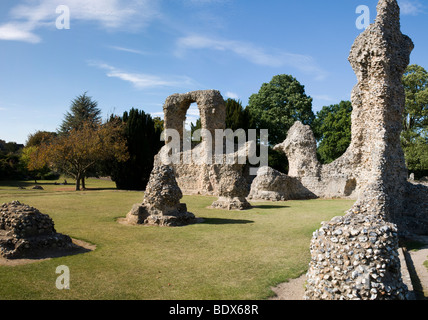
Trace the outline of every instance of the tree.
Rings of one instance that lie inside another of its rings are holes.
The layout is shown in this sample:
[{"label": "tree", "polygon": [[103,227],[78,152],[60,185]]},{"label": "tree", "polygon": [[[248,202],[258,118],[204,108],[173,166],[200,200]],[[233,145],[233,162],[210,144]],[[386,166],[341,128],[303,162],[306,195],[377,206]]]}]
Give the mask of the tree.
[{"label": "tree", "polygon": [[70,111],[65,114],[65,117],[59,129],[59,133],[63,135],[68,133],[74,129],[77,130],[83,127],[83,123],[88,124],[95,127],[101,122],[101,110],[97,107],[98,105],[97,101],[93,101],[91,97],[87,96],[86,91],[85,93],[75,98],[72,102],[70,109]]},{"label": "tree", "polygon": [[76,191],[80,190],[80,184],[86,175],[88,171],[98,163],[109,160],[126,161],[129,157],[127,151],[125,141],[122,135],[122,129],[121,122],[119,121],[111,121],[103,125],[99,124],[95,126],[93,122],[84,122],[80,128],[71,130],[67,135],[61,135],[54,139],[40,145],[35,152],[31,154],[28,166],[30,170],[36,170],[42,168],[47,164],[72,177],[76,180]]},{"label": "tree", "polygon": [[27,176],[31,177],[37,185],[37,179],[58,178],[60,174],[52,173],[47,163],[45,166],[35,169],[29,170],[29,166],[31,159],[31,155],[37,152],[40,145],[44,143],[48,143],[57,137],[57,133],[53,132],[41,131],[37,131],[33,134],[29,134],[25,147],[22,151],[19,162],[20,166],[20,171]]},{"label": "tree", "polygon": [[47,164],[42,167],[35,168],[29,169],[29,166],[31,159],[32,154],[35,154],[38,150],[38,146],[28,146],[30,147],[25,147],[22,151],[19,160],[20,171],[33,179],[36,185],[38,179],[42,179],[45,175],[49,174],[51,170]]},{"label": "tree", "polygon": [[418,176],[428,174],[428,72],[422,67],[418,65],[410,65],[407,68],[402,80],[405,90],[406,96],[405,109],[403,117],[403,130],[401,136],[401,141],[405,156],[408,169],[413,172]]},{"label": "tree", "polygon": [[37,131],[33,134],[30,134],[27,139],[27,141],[25,145],[25,147],[37,147],[41,145],[41,144],[57,137],[57,133],[53,132],[41,131]]},{"label": "tree", "polygon": [[20,155],[24,146],[20,144],[13,142],[7,142],[0,139],[0,180],[7,179],[15,179],[22,178],[22,173],[20,169],[19,161]]},{"label": "tree", "polygon": [[332,162],[341,156],[346,151],[350,144],[351,140],[351,123],[352,105],[350,101],[341,101],[339,104],[324,106],[317,114],[312,126],[316,138],[319,143],[318,146],[318,154],[321,162],[325,164]]},{"label": "tree", "polygon": [[269,141],[270,145],[275,145],[284,141],[289,130],[295,121],[300,121],[304,124],[311,125],[315,117],[312,108],[312,99],[305,94],[304,86],[299,83],[296,79],[289,75],[276,75],[269,83],[264,83],[258,93],[251,96],[249,100],[248,110],[255,122],[256,129],[269,129]]},{"label": "tree", "polygon": [[128,112],[124,112],[122,119],[124,125],[123,134],[129,153],[129,159],[126,161],[110,161],[104,165],[105,170],[115,182],[118,189],[133,190],[144,190],[148,182],[151,172],[153,168],[154,158],[164,144],[160,138],[163,126],[161,119],[152,119],[150,115],[142,111],[133,108]]},{"label": "tree", "polygon": [[246,131],[251,128],[254,128],[254,122],[248,109],[249,108],[243,108],[241,100],[237,100],[229,98],[225,101],[226,107],[226,128],[231,129],[235,131],[239,129],[243,129]]}]

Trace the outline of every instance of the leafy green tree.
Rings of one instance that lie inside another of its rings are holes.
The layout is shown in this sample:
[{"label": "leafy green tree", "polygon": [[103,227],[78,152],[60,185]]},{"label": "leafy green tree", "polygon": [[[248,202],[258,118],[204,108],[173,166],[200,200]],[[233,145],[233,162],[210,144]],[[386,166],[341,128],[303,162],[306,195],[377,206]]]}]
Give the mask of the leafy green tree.
[{"label": "leafy green tree", "polygon": [[153,167],[154,157],[159,151],[164,144],[160,138],[163,126],[162,122],[159,118],[152,119],[150,115],[141,110],[132,108],[129,112],[125,111],[121,119],[124,124],[123,135],[127,145],[130,158],[126,162],[114,161],[109,161],[106,165],[106,170],[115,182],[118,189],[133,190],[144,190],[148,182]]},{"label": "leafy green tree", "polygon": [[341,101],[339,104],[324,106],[317,114],[312,126],[313,131],[316,138],[319,143],[318,146],[318,155],[322,163],[331,163],[342,155],[350,145],[351,139],[351,123],[352,105],[350,101]]},{"label": "leafy green tree", "polygon": [[52,141],[57,137],[57,133],[53,132],[41,131],[39,130],[34,133],[29,135],[27,141],[23,150],[20,156],[20,163],[19,161],[20,170],[25,176],[30,177],[35,180],[36,185],[39,179],[47,180],[54,179],[59,179],[60,174],[52,171],[47,164],[43,167],[31,170],[30,171],[29,166],[31,159],[31,155],[36,152],[37,152],[39,147],[43,144]]},{"label": "leafy green tree", "polygon": [[70,107],[70,111],[65,114],[65,117],[59,129],[59,133],[63,135],[68,133],[72,130],[78,130],[82,128],[84,123],[96,127],[101,123],[101,111],[98,107],[98,103],[88,96],[87,96],[86,92],[81,95],[76,97],[72,102]]},{"label": "leafy green tree", "polygon": [[[20,171],[28,177],[31,177],[37,185],[37,180],[42,179],[51,173],[50,167],[46,164],[37,168],[29,169],[29,165],[31,161],[31,155],[37,152],[40,145],[32,145],[24,148],[20,156],[19,163]],[[55,176],[59,178],[59,175]]]},{"label": "leafy green tree", "polygon": [[3,140],[0,140],[0,180],[10,179],[14,179],[23,178],[23,175],[20,169],[19,161],[20,155],[24,146],[20,144],[13,142],[7,142]]},{"label": "leafy green tree", "polygon": [[405,154],[406,162],[409,171],[414,172],[418,177],[428,174],[428,72],[422,67],[418,65],[410,65],[407,68],[402,80],[405,89],[406,97],[405,109],[403,119],[403,131],[401,135],[401,142]]},{"label": "leafy green tree", "polygon": [[78,129],[73,129],[66,135],[61,135],[54,139],[47,142],[42,143],[35,151],[30,154],[28,168],[30,170],[36,170],[41,169],[48,165],[72,177],[76,180],[76,191],[80,190],[81,182],[83,190],[85,187],[84,180],[89,170],[98,164],[105,161],[125,161],[129,158],[126,146],[122,133],[123,128],[121,121],[116,121],[111,121],[105,124],[99,124],[96,128],[91,122],[85,123]]},{"label": "leafy green tree", "polygon": [[304,86],[299,83],[295,78],[289,75],[275,75],[269,83],[264,83],[258,93],[251,96],[249,100],[248,110],[255,122],[255,128],[260,129],[269,129],[269,141],[270,145],[275,145],[284,141],[290,128],[296,121],[300,121],[304,124],[311,125],[314,120],[315,116],[312,110],[312,99],[305,94]]}]

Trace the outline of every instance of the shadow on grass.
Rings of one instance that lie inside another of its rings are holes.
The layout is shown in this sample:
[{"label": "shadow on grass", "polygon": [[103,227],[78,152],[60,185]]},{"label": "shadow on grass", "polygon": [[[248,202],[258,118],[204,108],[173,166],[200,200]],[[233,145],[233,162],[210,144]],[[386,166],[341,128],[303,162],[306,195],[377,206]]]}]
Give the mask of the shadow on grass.
[{"label": "shadow on grass", "polygon": [[[58,191],[75,191],[75,183],[71,182],[65,183],[57,181],[48,181],[50,182],[43,181],[39,181],[36,183],[31,180],[26,181],[18,180],[16,181],[0,181],[0,186],[21,189],[25,189],[30,190],[35,187],[43,187],[47,186],[54,187],[54,189],[50,188],[49,190]],[[100,187],[94,186],[96,187],[88,187],[80,190],[77,192],[88,191],[104,191],[119,190],[114,186]]]},{"label": "shadow on grass", "polygon": [[276,205],[272,204],[274,205],[255,205],[251,206],[254,208],[263,209],[276,209],[285,208],[289,208],[289,206],[283,205]]},{"label": "shadow on grass", "polygon": [[213,218],[203,218],[203,224],[218,225],[237,224],[247,224],[254,223],[254,221],[250,220],[235,219],[231,219]]},{"label": "shadow on grass", "polygon": [[99,188],[96,187],[92,188],[87,188],[79,190],[79,192],[86,191],[100,191],[113,190],[124,191],[122,190],[118,190],[117,188],[113,187],[101,187]]},{"label": "shadow on grass", "polygon": [[55,185],[55,181],[49,182],[39,182],[35,183],[34,180],[23,181],[19,180],[20,181],[0,181],[0,185],[2,186],[15,187],[28,187],[38,185],[42,186],[45,185]]},{"label": "shadow on grass", "polygon": [[72,239],[72,243],[71,247],[66,249],[56,248],[34,250],[30,252],[27,252],[22,256],[18,258],[14,258],[8,259],[0,257],[0,266],[12,266],[24,265],[32,263],[39,261],[50,260],[48,259],[58,258],[77,255],[86,253],[94,251],[96,249],[96,245],[88,243],[82,240]]}]

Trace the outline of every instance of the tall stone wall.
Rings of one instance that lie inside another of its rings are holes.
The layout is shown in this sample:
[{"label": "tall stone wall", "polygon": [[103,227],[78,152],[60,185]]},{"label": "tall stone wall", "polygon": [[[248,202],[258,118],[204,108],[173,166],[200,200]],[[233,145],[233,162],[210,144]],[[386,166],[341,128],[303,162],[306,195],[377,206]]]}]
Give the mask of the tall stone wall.
[{"label": "tall stone wall", "polygon": [[[400,230],[404,232],[408,229],[412,232],[428,234],[428,188],[421,186],[416,186],[406,181],[408,174],[400,141],[402,126],[402,119],[405,102],[405,94],[401,79],[409,61],[410,54],[414,46],[410,38],[401,33],[400,26],[399,7],[395,1],[380,1],[378,8],[378,15],[375,23],[357,37],[351,49],[349,61],[359,81],[352,91],[351,98],[353,107],[351,144],[345,153],[337,160],[327,165],[321,165],[316,158],[316,143],[310,128],[297,121],[291,129],[286,140],[274,148],[282,151],[287,155],[290,165],[289,176],[300,181],[302,185],[318,197],[332,198],[336,197],[357,199],[361,204],[368,189],[379,190],[387,195],[381,207],[390,220],[401,225]],[[379,206],[363,206],[367,211],[376,212]]]},{"label": "tall stone wall", "polygon": [[[238,154],[244,153],[248,156],[248,143],[241,146],[233,144],[233,151],[226,150],[226,142],[228,138],[224,136],[220,142],[216,142],[216,130],[223,132],[226,128],[226,103],[218,90],[201,90],[180,94],[173,94],[167,98],[164,105],[165,129],[174,129],[180,133],[181,144],[178,157],[180,161],[171,164],[178,185],[184,194],[214,195],[231,200],[231,197],[227,197],[229,187],[225,181],[233,181],[223,177],[223,175],[234,176],[241,182],[234,181],[231,185],[237,186],[232,190],[232,194],[240,195],[232,198],[240,198],[239,207],[248,207],[245,198],[249,191],[249,182],[242,176],[248,176],[245,165],[239,164],[237,160]],[[190,150],[184,148],[183,140],[190,138],[183,135],[183,124],[186,118],[187,111],[192,103],[197,104],[201,119],[201,129],[211,134],[208,139],[203,131],[201,135],[201,142]],[[166,144],[155,158],[155,165],[161,165],[169,162],[167,157],[172,152],[167,140]],[[234,154],[235,162],[232,166],[228,166],[225,159],[228,154]],[[216,151],[216,143],[223,149]],[[221,157],[222,161],[218,162]]]},{"label": "tall stone wall", "polygon": [[[400,33],[399,10],[395,10],[394,5],[379,5],[376,23],[371,26],[356,39],[350,52],[349,61],[359,81],[352,91],[351,99],[353,107],[352,118],[352,134],[351,143],[345,154],[331,164],[321,166],[316,158],[316,144],[310,129],[297,122],[291,130],[286,140],[274,148],[285,151],[290,163],[290,176],[299,178],[310,190],[321,197],[338,196],[351,196],[357,198],[373,179],[379,178],[391,188],[399,188],[394,192],[399,193],[407,179],[407,171],[400,143],[400,135],[402,127],[402,114],[404,109],[405,99],[404,89],[401,82],[402,76],[409,62],[409,57],[413,47],[411,39]],[[355,192],[349,193],[349,188],[355,184]],[[339,192],[335,194],[335,183]],[[348,191],[345,193],[345,187],[348,183]]]},{"label": "tall stone wall", "polygon": [[[196,103],[200,114],[202,128],[210,132],[214,138],[216,129],[225,129],[226,117],[226,106],[224,100],[219,91],[215,90],[201,90],[180,94],[173,94],[166,99],[164,106],[164,125],[165,129],[174,129],[179,132],[181,141],[184,139],[183,132],[183,124],[186,119],[186,113],[192,103]],[[184,194],[217,195],[220,178],[218,170],[214,167],[201,163],[186,163],[183,161],[172,165],[178,185]],[[214,141],[208,141],[202,135],[202,142],[192,150],[183,150],[183,143],[181,146],[181,150],[180,158],[191,157],[191,153],[200,155],[198,159],[203,159],[206,153],[209,142],[213,147]],[[162,156],[168,148],[164,147],[159,153],[155,160],[156,165],[161,165],[163,161]]]},{"label": "tall stone wall", "polygon": [[[338,217],[324,223],[322,228],[314,233],[311,243],[311,259],[305,296],[306,299],[369,299],[373,300],[386,299],[406,299],[407,288],[402,281],[400,263],[397,252],[399,234],[405,235],[415,231],[409,228],[409,221],[416,222],[406,211],[411,204],[422,219],[417,224],[426,228],[428,214],[426,204],[428,193],[420,188],[418,198],[420,203],[410,203],[406,195],[410,190],[417,191],[407,180],[407,172],[400,144],[400,137],[405,97],[401,79],[409,60],[413,45],[412,41],[400,32],[400,10],[396,0],[380,0],[377,7],[378,14],[375,23],[369,26],[356,40],[352,47],[349,60],[357,76],[358,82],[352,93],[353,113],[352,143],[345,155],[330,167],[337,168],[347,174],[354,174],[359,191],[358,200],[345,217]],[[322,169],[321,178],[324,171],[331,168],[327,167]]]},{"label": "tall stone wall", "polygon": [[191,104],[196,103],[200,112],[201,124],[202,128],[210,131],[213,137],[216,129],[225,129],[226,117],[226,108],[224,100],[219,91],[215,90],[201,90],[180,94],[173,94],[166,99],[163,109],[164,111],[164,128],[177,130],[183,139],[183,124],[186,119],[186,114]]},{"label": "tall stone wall", "polygon": [[[220,93],[215,90],[205,90],[179,94],[174,94],[167,98],[164,106],[165,122],[165,128],[168,136],[176,134],[168,131],[178,131],[180,140],[178,145],[172,142],[172,136],[168,138],[165,145],[155,158],[155,166],[170,165],[174,172],[175,179],[180,190],[187,194],[215,195],[220,198],[212,204],[213,208],[232,210],[243,210],[251,207],[246,198],[249,191],[248,183],[245,177],[245,162],[238,161],[242,155],[248,156],[251,144],[237,145],[226,134],[226,105]],[[196,146],[191,148],[189,136],[184,136],[183,127],[187,111],[192,103],[196,103],[200,112],[201,120],[201,142]]]}]

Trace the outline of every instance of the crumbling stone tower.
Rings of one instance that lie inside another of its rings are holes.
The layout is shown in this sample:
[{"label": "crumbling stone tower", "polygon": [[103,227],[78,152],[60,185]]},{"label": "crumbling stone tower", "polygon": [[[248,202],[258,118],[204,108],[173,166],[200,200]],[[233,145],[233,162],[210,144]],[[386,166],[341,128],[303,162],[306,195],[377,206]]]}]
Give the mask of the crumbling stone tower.
[{"label": "crumbling stone tower", "polygon": [[[409,60],[413,45],[412,41],[400,32],[400,10],[396,0],[380,0],[377,7],[378,14],[375,23],[368,27],[356,40],[352,47],[349,60],[357,76],[358,82],[352,93],[352,101],[354,108],[351,146],[340,160],[345,166],[351,164],[358,174],[361,189],[358,200],[346,216],[332,219],[315,232],[311,244],[311,256],[305,298],[330,300],[347,299],[381,300],[386,299],[406,299],[407,288],[402,281],[398,256],[398,230],[395,222],[402,222],[405,209],[405,194],[408,189],[407,174],[403,152],[400,145],[400,137],[405,97],[401,79]],[[399,228],[406,228],[402,223]]]}]

